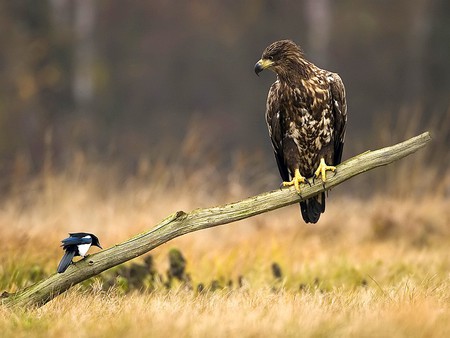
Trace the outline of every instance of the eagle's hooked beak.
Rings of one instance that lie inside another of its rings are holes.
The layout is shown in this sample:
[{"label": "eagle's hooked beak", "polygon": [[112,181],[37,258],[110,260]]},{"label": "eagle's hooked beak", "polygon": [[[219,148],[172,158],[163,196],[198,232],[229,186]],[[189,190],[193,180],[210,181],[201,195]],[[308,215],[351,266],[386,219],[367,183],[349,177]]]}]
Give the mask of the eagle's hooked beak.
[{"label": "eagle's hooked beak", "polygon": [[258,77],[260,72],[261,72],[265,69],[269,68],[273,63],[273,61],[268,59],[260,59],[255,65],[254,70],[257,76],[258,74]]}]

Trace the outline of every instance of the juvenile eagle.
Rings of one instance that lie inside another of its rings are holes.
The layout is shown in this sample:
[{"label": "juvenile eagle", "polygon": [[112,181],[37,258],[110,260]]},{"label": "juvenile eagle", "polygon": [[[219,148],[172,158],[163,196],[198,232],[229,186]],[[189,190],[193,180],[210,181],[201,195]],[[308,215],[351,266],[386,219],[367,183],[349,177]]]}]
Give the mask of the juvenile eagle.
[{"label": "juvenile eagle", "polygon": [[[264,50],[262,57],[256,64],[254,69],[257,75],[265,69],[269,69],[277,73],[277,79],[270,88],[268,95],[266,109],[266,120],[280,174],[283,180],[283,186],[295,185],[296,191],[300,192],[300,183],[307,183],[308,179],[321,176],[322,182],[326,182],[326,171],[335,171],[335,166],[341,162],[347,117],[347,110],[344,85],[339,75],[319,68],[304,58],[303,52],[295,43],[289,40],[283,40],[272,43]],[[299,203],[305,223],[316,223],[325,209],[325,192]]]}]

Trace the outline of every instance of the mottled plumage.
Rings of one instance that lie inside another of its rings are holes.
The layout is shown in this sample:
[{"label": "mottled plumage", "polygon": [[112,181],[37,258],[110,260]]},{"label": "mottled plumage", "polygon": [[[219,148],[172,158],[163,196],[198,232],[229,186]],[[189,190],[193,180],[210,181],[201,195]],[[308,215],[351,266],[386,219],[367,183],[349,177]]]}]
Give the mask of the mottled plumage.
[{"label": "mottled plumage", "polygon": [[[305,59],[303,52],[295,43],[289,40],[276,41],[266,48],[261,58],[254,67],[257,74],[265,69],[273,70],[277,75],[277,80],[270,88],[267,100],[266,113],[266,120],[275,155],[280,173],[285,185],[294,185],[299,191],[299,182],[304,182],[315,175],[325,179],[325,170],[334,170],[334,166],[341,162],[347,117],[347,110],[344,85],[339,75],[319,68]],[[303,218],[306,222],[316,223],[325,209],[325,194],[323,193],[300,203]]]}]

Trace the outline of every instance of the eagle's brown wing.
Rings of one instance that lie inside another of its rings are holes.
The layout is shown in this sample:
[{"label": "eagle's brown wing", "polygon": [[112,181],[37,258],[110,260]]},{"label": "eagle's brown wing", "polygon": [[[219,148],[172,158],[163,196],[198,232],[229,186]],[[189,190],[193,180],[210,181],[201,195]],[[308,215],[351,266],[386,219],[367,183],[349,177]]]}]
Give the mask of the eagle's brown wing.
[{"label": "eagle's brown wing", "polygon": [[279,99],[277,95],[278,88],[279,84],[278,81],[271,86],[268,94],[266,112],[266,121],[277,164],[282,180],[286,182],[290,180],[288,169],[284,158],[283,151],[283,138],[285,134],[285,131],[280,120],[280,116],[284,113],[280,111],[282,109],[279,103]]},{"label": "eagle's brown wing", "polygon": [[338,165],[341,161],[344,143],[345,134],[347,118],[347,106],[346,101],[345,88],[343,83],[339,75],[335,73],[329,72],[328,77],[330,85],[331,97],[333,105],[334,123],[334,152],[333,165]]}]

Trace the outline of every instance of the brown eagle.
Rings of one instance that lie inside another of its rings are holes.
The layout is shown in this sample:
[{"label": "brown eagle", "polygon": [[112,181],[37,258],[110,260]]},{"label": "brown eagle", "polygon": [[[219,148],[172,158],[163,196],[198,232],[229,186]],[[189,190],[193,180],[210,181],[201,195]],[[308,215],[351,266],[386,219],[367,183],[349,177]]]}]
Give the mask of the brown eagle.
[{"label": "brown eagle", "polygon": [[[289,40],[283,40],[272,43],[263,51],[262,58],[255,64],[255,71],[257,75],[265,69],[269,69],[277,73],[277,79],[270,88],[268,95],[266,109],[266,120],[280,174],[283,180],[283,186],[294,186],[300,194],[300,183],[309,183],[308,179],[321,176],[322,182],[326,182],[326,171],[335,171],[335,166],[341,162],[347,117],[347,110],[344,84],[339,75],[319,68],[307,60],[299,46]],[[316,223],[325,209],[325,192],[299,203],[305,223]]]}]

